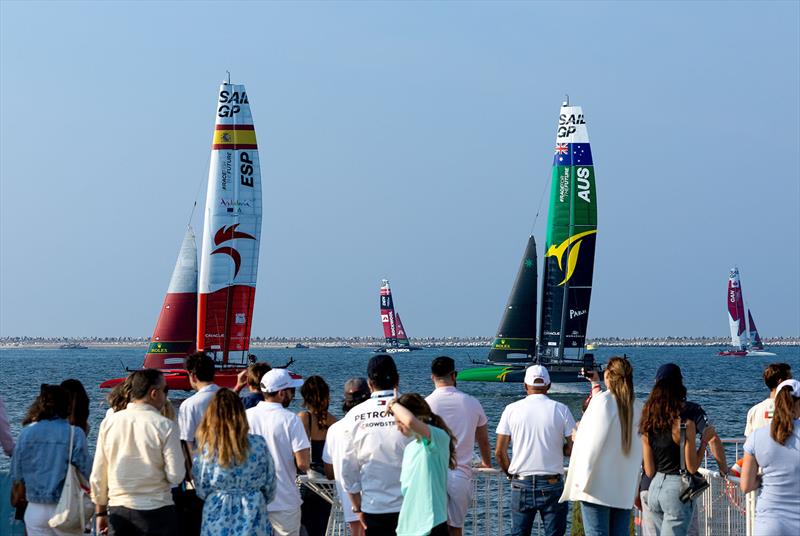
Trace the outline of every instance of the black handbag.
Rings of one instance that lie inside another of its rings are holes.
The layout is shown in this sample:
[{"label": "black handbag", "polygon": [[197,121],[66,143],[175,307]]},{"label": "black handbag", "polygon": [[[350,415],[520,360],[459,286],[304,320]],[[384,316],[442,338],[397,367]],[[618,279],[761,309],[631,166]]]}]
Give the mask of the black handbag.
[{"label": "black handbag", "polygon": [[695,473],[690,473],[686,468],[684,452],[685,450],[686,425],[685,421],[681,418],[680,427],[680,465],[681,491],[679,498],[681,502],[686,503],[699,497],[710,485],[706,479],[702,475]]}]

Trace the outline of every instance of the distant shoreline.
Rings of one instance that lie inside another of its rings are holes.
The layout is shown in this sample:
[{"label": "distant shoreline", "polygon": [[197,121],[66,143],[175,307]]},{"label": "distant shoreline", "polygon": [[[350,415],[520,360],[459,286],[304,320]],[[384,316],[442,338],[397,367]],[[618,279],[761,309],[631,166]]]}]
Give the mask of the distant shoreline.
[{"label": "distant shoreline", "polygon": [[[0,349],[53,349],[65,344],[79,344],[92,348],[146,348],[149,343],[149,338],[123,337],[88,337],[84,338],[38,337],[2,337],[0,341]],[[336,338],[332,337],[265,338],[257,337],[251,340],[251,349],[264,348],[303,349],[348,347],[355,348],[375,348],[384,345],[383,338],[369,337]],[[595,348],[610,347],[727,347],[730,343],[728,337],[655,337],[621,338],[612,337],[588,339],[586,344],[593,344]],[[449,337],[429,338],[410,339],[413,345],[432,348],[463,347],[489,347],[493,339],[488,337],[473,337],[467,338]],[[800,337],[764,338],[764,346],[781,347],[800,346]]]}]

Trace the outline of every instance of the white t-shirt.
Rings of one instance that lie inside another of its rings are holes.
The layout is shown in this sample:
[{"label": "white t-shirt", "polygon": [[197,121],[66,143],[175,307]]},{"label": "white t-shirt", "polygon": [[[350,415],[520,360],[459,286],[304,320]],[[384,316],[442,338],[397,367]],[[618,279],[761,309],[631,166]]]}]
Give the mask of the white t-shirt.
[{"label": "white t-shirt", "polygon": [[341,502],[345,521],[348,522],[359,520],[358,516],[352,512],[352,504],[348,493],[344,490],[341,479],[342,461],[346,450],[345,440],[343,432],[342,421],[337,421],[328,428],[322,456],[323,462],[333,466],[334,473],[337,491]]},{"label": "white t-shirt", "polygon": [[374,392],[368,400],[351,409],[341,421],[346,445],[341,474],[344,489],[350,493],[362,492],[362,511],[373,514],[395,513],[400,511],[403,499],[401,491],[400,477],[404,448],[411,440],[398,431],[394,417],[386,414],[386,406],[394,395],[392,390]]},{"label": "white t-shirt", "polygon": [[471,463],[474,450],[476,428],[486,425],[488,421],[480,402],[476,399],[452,386],[437,387],[426,399],[433,412],[442,418],[457,440],[456,451],[457,469],[471,476],[472,472]]},{"label": "white t-shirt", "polygon": [[181,403],[178,414],[178,422],[180,430],[180,439],[194,446],[196,430],[206,411],[213,397],[219,389],[219,385],[212,384],[202,388],[196,393]]},{"label": "white t-shirt", "polygon": [[269,512],[278,511],[295,510],[301,507],[302,502],[296,483],[297,474],[294,453],[310,448],[310,443],[301,421],[295,414],[287,410],[279,403],[262,401],[254,407],[246,410],[246,414],[251,433],[262,436],[266,441],[274,462],[276,477],[276,491],[274,500],[268,504],[267,508]]},{"label": "white t-shirt", "polygon": [[532,394],[523,399],[508,405],[502,413],[496,432],[498,434],[510,436],[513,453],[508,472],[513,475],[522,476],[560,474],[564,473],[563,465],[564,461],[563,451],[564,439],[570,436],[576,425],[575,421],[567,406],[551,399],[543,394]]},{"label": "white t-shirt", "polygon": [[771,423],[774,411],[774,399],[768,398],[751,407],[747,414],[747,419],[744,434],[746,438],[755,430],[770,425]]}]

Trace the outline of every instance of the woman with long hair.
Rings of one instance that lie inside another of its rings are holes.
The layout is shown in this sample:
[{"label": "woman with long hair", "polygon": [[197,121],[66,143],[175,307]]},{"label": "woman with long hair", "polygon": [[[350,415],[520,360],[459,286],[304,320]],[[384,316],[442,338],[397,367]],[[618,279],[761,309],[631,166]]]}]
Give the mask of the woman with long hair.
[{"label": "woman with long hair", "polygon": [[593,394],[576,433],[563,493],[560,501],[579,501],[586,536],[601,535],[620,536],[629,534],[632,507],[637,490],[642,458],[642,444],[635,435],[639,425],[642,409],[641,403],[635,400],[633,385],[633,369],[628,360],[622,357],[612,357],[608,362],[603,376],[607,391],[601,392],[598,373],[594,370],[591,377]]},{"label": "woman with long hair", "polygon": [[237,394],[228,389],[222,388],[213,397],[196,431],[197,447],[192,466],[192,476],[198,497],[205,500],[203,510],[201,536],[267,536],[272,533],[267,511],[267,504],[273,500],[275,493],[275,474],[273,461],[265,440],[260,436],[248,434],[249,428],[244,409]]},{"label": "woman with long hair", "polygon": [[410,393],[394,399],[388,404],[388,410],[395,418],[398,430],[406,436],[417,439],[407,444],[404,451],[401,475],[401,488],[403,499],[396,532],[400,534],[414,534],[436,536],[447,536],[447,468],[456,469],[455,438],[441,417],[433,413],[425,399],[416,393]]},{"label": "woman with long hair", "polygon": [[[13,482],[24,484],[28,505],[24,515],[27,536],[45,536],[62,535],[60,531],[50,528],[48,523],[60,498],[67,472],[69,459],[81,474],[87,479],[91,471],[91,460],[88,453],[86,437],[81,427],[71,426],[67,420],[69,413],[69,399],[67,391],[60,386],[43,384],[36,399],[29,409],[11,461],[11,477]],[[72,438],[72,452],[68,451]]]},{"label": "woman with long hair", "polygon": [[[740,483],[742,491],[746,493],[760,488],[757,502],[754,532],[755,536],[768,536],[782,534],[800,534],[800,381],[789,379],[780,383],[776,389],[774,413],[770,425],[754,430],[748,437],[744,447],[745,452]],[[762,475],[758,475],[759,469],[763,470]]]},{"label": "woman with long hair", "polygon": [[[680,416],[686,396],[685,388],[679,379],[667,377],[656,382],[644,406],[639,427],[643,450],[644,471],[651,480],[647,497],[647,504],[656,530],[659,534],[684,535],[688,532],[694,509],[694,501],[681,502],[680,497],[682,491],[681,466],[680,459],[683,455],[686,470],[690,473],[695,473],[700,465],[695,443],[696,427],[694,420],[689,419],[683,420]],[[680,452],[681,424],[685,425],[683,453]]]},{"label": "woman with long hair", "polygon": [[[328,428],[338,420],[328,412],[330,397],[330,390],[328,385],[322,377],[314,375],[307,378],[301,387],[300,392],[303,399],[302,406],[306,409],[298,413],[311,443],[311,470],[322,476],[324,472],[323,452],[326,441]],[[300,489],[303,500],[301,508],[301,523],[309,536],[324,536],[326,529],[331,505],[321,497],[304,487]]]},{"label": "woman with long hair", "polygon": [[76,426],[82,429],[87,436],[89,432],[89,426],[88,422],[90,401],[84,387],[80,381],[76,379],[68,379],[61,382],[61,387],[66,390],[68,397],[68,420],[71,425]]}]

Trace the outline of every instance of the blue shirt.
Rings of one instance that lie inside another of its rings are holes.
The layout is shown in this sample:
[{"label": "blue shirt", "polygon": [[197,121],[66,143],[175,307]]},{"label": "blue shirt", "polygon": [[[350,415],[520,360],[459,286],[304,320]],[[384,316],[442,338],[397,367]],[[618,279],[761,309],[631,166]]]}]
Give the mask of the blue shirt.
[{"label": "blue shirt", "polygon": [[264,401],[263,393],[259,392],[248,392],[245,396],[241,397],[241,399],[245,409],[249,409],[256,406],[260,402]]},{"label": "blue shirt", "polygon": [[86,437],[82,429],[69,425],[65,418],[35,422],[25,426],[20,433],[11,463],[11,480],[25,482],[27,499],[31,502],[53,504],[58,502],[66,476],[69,456],[70,428],[74,429],[74,441],[72,453],[72,462],[81,474],[88,478],[91,470],[91,460],[88,453]]}]

